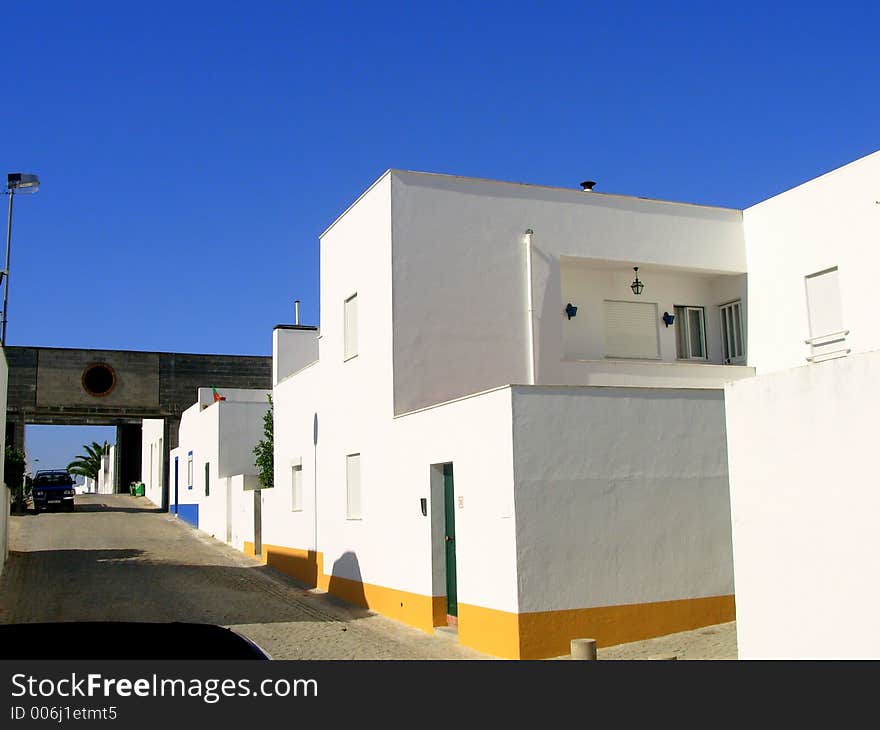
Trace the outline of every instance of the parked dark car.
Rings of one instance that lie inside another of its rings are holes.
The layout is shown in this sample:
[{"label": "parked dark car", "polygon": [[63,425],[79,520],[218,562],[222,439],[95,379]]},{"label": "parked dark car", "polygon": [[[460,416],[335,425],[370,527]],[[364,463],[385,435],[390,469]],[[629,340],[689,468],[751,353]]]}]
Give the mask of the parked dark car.
[{"label": "parked dark car", "polygon": [[65,470],[43,470],[36,473],[32,486],[32,494],[35,511],[57,509],[62,509],[74,512],[75,482],[72,476]]}]

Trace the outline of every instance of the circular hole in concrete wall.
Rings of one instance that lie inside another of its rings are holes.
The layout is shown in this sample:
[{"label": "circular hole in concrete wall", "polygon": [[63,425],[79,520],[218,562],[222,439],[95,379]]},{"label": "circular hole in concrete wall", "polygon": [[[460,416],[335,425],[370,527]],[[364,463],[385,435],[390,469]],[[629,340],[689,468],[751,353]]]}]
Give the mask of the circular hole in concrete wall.
[{"label": "circular hole in concrete wall", "polygon": [[91,364],[83,371],[82,380],[83,388],[90,394],[96,396],[104,396],[109,394],[115,386],[116,382],[116,374],[112,367],[103,363]]}]

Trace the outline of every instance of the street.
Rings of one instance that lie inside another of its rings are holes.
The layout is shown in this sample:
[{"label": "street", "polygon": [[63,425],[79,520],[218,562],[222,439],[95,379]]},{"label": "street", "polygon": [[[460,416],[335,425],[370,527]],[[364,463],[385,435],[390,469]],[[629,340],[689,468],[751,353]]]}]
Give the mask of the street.
[{"label": "street", "polygon": [[145,499],[122,495],[77,495],[74,513],[42,513],[10,516],[10,556],[0,582],[0,623],[63,621],[179,621],[217,624],[233,628],[251,638],[276,659],[476,659],[489,658],[444,636],[434,636],[346,604],[322,592],[305,589],[291,579],[159,510]]}]

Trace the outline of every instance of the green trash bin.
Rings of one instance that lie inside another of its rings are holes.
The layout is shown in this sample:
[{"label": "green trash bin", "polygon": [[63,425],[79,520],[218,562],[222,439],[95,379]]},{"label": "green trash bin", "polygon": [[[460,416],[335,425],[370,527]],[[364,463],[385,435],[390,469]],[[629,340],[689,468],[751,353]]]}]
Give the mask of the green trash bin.
[{"label": "green trash bin", "polygon": [[145,484],[142,482],[138,482],[135,486],[134,496],[141,497],[145,496]]}]

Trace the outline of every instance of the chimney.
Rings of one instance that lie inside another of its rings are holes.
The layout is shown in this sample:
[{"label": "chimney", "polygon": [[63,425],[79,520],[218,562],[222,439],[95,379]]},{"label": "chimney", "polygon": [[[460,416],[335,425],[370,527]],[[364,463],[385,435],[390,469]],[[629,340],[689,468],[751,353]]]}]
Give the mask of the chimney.
[{"label": "chimney", "polygon": [[597,181],[587,180],[580,183],[580,185],[584,192],[591,192],[593,188],[596,184]]},{"label": "chimney", "polygon": [[295,315],[295,324],[300,326],[300,300],[296,299],[294,303]]}]

